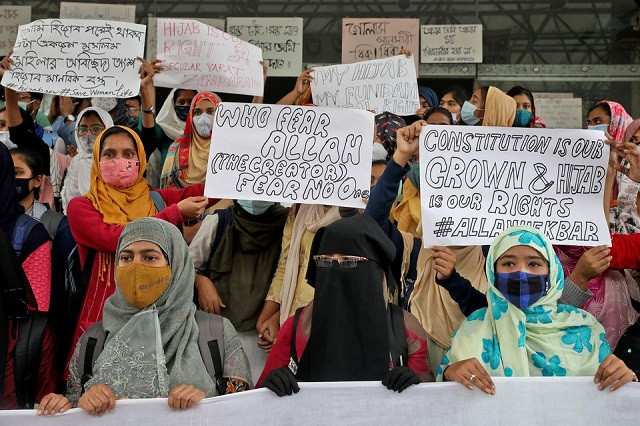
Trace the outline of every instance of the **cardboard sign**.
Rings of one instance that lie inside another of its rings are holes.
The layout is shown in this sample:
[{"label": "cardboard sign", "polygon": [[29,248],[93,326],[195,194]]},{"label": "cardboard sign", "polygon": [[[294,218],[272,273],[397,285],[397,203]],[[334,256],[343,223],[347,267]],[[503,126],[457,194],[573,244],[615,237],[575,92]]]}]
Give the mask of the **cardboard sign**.
[{"label": "cardboard sign", "polygon": [[483,53],[482,24],[478,25],[425,25],[421,26],[421,63],[483,63]]},{"label": "cardboard sign", "polygon": [[[157,57],[157,37],[158,17],[149,17],[147,27],[146,57],[150,61]],[[194,20],[218,29],[224,32],[225,26],[225,19],[207,18],[175,18],[182,20]]]},{"label": "cardboard sign", "polygon": [[19,26],[31,22],[31,6],[0,6],[0,50],[3,55],[9,52],[14,45],[17,37]]},{"label": "cardboard sign", "polygon": [[560,97],[535,97],[536,115],[540,117],[544,121],[548,128],[583,129],[582,98]]},{"label": "cardboard sign", "polygon": [[135,17],[136,5],[116,4],[82,3],[70,2],[60,2],[60,19],[92,19],[118,21],[133,23],[135,22]]}]

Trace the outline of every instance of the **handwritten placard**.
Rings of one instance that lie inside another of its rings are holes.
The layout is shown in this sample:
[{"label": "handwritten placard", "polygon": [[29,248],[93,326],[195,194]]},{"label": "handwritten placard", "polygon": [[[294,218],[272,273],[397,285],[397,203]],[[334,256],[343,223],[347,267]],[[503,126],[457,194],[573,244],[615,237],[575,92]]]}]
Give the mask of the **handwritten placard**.
[{"label": "handwritten placard", "polygon": [[19,26],[31,22],[31,6],[0,6],[0,51],[2,55],[8,53],[13,46],[16,40]]},{"label": "handwritten placard", "polygon": [[122,98],[138,95],[140,82],[138,74],[140,63],[135,59],[144,53],[145,26],[123,22],[88,20],[47,19],[20,26],[12,57],[14,64],[10,71],[6,71],[1,84],[17,91],[29,91],[76,97],[96,97],[105,96]]},{"label": "handwritten placard", "polygon": [[227,18],[227,32],[262,49],[263,59],[269,68],[268,76],[283,76],[298,77],[302,71],[303,35],[303,18]]},{"label": "handwritten placard", "polygon": [[482,24],[476,25],[425,25],[421,26],[421,63],[481,63],[483,60],[483,51]]},{"label": "handwritten placard", "polygon": [[582,106],[582,98],[560,97],[537,97],[534,95],[536,107],[536,115],[542,118],[548,128],[582,129],[583,125]]},{"label": "handwritten placard", "polygon": [[475,245],[490,244],[494,238],[507,228],[516,225],[530,225],[545,233],[554,244],[592,246],[610,243],[610,234],[603,210],[603,195],[609,148],[604,142],[604,132],[589,130],[560,130],[490,127],[461,128],[457,126],[425,126],[420,135],[420,170],[421,176],[423,239],[425,246],[440,245]]},{"label": "handwritten placard", "polygon": [[262,96],[264,87],[261,49],[222,31],[194,20],[158,19],[157,57],[163,60],[166,70],[154,77],[156,86],[241,94],[256,96]]},{"label": "handwritten placard", "polygon": [[116,4],[82,3],[70,2],[60,2],[60,19],[92,19],[118,21],[133,23],[135,22],[136,5]]},{"label": "handwritten placard", "polygon": [[[419,50],[419,38],[420,24],[419,19],[353,18],[344,18],[342,22],[342,64],[348,64],[361,61],[397,56],[402,48],[409,49],[415,56]],[[418,65],[416,62],[416,71]]]},{"label": "handwritten placard", "polygon": [[[157,57],[157,35],[158,17],[149,17],[148,20],[147,31],[146,54],[146,58],[150,61]],[[224,32],[225,26],[225,19],[209,18],[187,18],[176,18],[182,20],[189,20],[194,19],[202,23],[218,29]]]},{"label": "handwritten placard", "polygon": [[256,104],[222,103],[217,108],[213,129],[209,163],[205,187],[205,195],[217,198],[260,200],[293,203],[336,205],[350,207],[365,207],[362,198],[369,195],[373,132],[373,114],[357,110],[345,111],[340,109]]},{"label": "handwritten placard", "polygon": [[372,110],[378,113],[386,111],[401,115],[414,114],[419,107],[418,88],[414,64],[414,57],[407,57],[402,54],[394,57],[351,64],[320,67],[314,68],[314,79],[311,84],[313,101],[317,106],[326,106]]}]

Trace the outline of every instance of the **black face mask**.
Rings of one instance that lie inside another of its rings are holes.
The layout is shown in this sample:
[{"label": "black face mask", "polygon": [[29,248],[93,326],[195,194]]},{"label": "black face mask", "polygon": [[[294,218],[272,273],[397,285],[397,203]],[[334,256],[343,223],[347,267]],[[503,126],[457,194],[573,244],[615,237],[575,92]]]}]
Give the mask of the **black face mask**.
[{"label": "black face mask", "polygon": [[190,107],[189,105],[185,106],[180,106],[174,105],[174,109],[178,118],[182,121],[186,122]]},{"label": "black face mask", "polygon": [[16,199],[18,202],[26,198],[33,190],[29,188],[29,182],[34,178],[15,178],[16,192]]}]

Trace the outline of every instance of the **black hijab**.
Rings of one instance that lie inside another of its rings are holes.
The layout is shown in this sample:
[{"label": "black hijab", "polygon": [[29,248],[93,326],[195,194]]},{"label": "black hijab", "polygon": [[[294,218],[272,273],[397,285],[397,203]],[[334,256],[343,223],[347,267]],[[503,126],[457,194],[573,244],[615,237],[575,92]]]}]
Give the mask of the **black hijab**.
[{"label": "black hijab", "polygon": [[12,158],[6,146],[0,142],[0,228],[11,242],[14,224],[17,218],[21,213],[16,197],[15,171]]},{"label": "black hijab", "polygon": [[310,255],[336,253],[369,258],[368,262],[359,262],[355,268],[342,268],[334,261],[329,268],[317,268],[313,259],[309,260],[307,279],[315,289],[312,312],[310,337],[299,364],[298,378],[303,381],[352,381],[381,380],[388,371],[390,362],[386,299],[383,289],[383,274],[395,256],[395,247],[373,219],[367,215],[358,215],[340,220],[318,231],[315,236]]}]

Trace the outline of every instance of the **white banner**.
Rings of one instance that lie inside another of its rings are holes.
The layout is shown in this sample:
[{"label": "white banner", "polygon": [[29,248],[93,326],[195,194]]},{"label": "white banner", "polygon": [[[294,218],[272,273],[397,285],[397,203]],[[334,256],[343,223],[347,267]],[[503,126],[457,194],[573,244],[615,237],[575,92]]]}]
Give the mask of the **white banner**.
[{"label": "white banner", "polygon": [[213,130],[205,188],[205,195],[216,198],[274,201],[278,202],[320,204],[365,208],[362,197],[369,197],[374,117],[370,112],[356,110],[346,111],[340,109],[257,104],[223,103],[217,107]]},{"label": "white banner", "polygon": [[510,226],[526,224],[534,227],[547,235],[554,244],[593,246],[611,243],[608,225],[603,209],[603,192],[610,147],[604,143],[604,132],[589,130],[572,130],[568,131],[541,129],[489,127],[425,126],[420,135],[420,181],[423,230],[423,241],[426,247],[434,245],[477,245],[490,244],[497,235]]},{"label": "white banner", "polygon": [[162,59],[167,70],[156,75],[154,79],[156,86],[228,93],[262,96],[264,87],[261,49],[222,31],[194,20],[158,19],[157,42],[157,51],[158,59]]},{"label": "white banner", "polygon": [[135,17],[136,5],[116,4],[82,3],[74,2],[60,2],[60,18],[69,19],[93,19],[119,21],[133,23],[135,22]]},{"label": "white banner", "polygon": [[281,76],[298,77],[303,69],[302,61],[303,47],[303,18],[242,18],[228,17],[227,22],[226,32],[262,49],[263,59],[269,68],[268,76]]},{"label": "white banner", "polygon": [[482,24],[477,25],[425,25],[421,26],[421,63],[483,63],[483,49]]},{"label": "white banner", "polygon": [[292,396],[278,397],[266,388],[207,399],[189,409],[179,411],[170,409],[165,399],[117,400],[114,411],[95,418],[78,408],[52,417],[36,415],[35,410],[0,411],[0,424],[16,426],[99,425],[127,426],[152,425],[168,425],[175,426],[224,424],[253,425],[334,425],[357,424],[361,425],[382,424],[405,425],[520,425],[636,425],[640,414],[640,384],[630,383],[613,392],[598,390],[591,377],[572,378],[492,378],[497,388],[494,396],[487,395],[476,389],[471,391],[457,383],[431,383],[412,386],[399,394],[386,389],[378,382],[300,383],[300,391]]},{"label": "white banner", "polygon": [[[158,21],[159,17],[149,17],[147,27],[146,56],[147,60],[151,61],[157,57],[157,35]],[[225,27],[225,20],[216,18],[191,18],[186,17],[182,18],[174,18],[181,20],[196,20],[200,22],[223,31]]]},{"label": "white banner", "polygon": [[47,19],[20,26],[12,58],[15,62],[10,71],[6,71],[1,84],[16,91],[28,91],[76,97],[89,97],[110,96],[122,98],[138,95],[140,82],[138,72],[140,65],[136,58],[143,55],[146,28],[142,25],[111,21],[97,20]]},{"label": "white banner", "polygon": [[7,54],[14,45],[17,37],[19,26],[31,22],[31,6],[0,6],[0,49],[1,55]]},{"label": "white banner", "polygon": [[350,64],[337,65],[314,68],[314,79],[311,84],[313,102],[319,106],[350,108],[370,110],[380,113],[386,111],[401,115],[415,114],[419,106],[418,84],[414,66],[415,55],[408,58],[403,55],[388,58],[361,62]]}]

